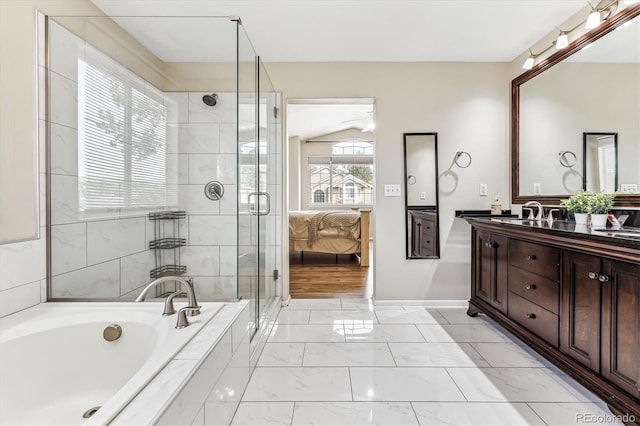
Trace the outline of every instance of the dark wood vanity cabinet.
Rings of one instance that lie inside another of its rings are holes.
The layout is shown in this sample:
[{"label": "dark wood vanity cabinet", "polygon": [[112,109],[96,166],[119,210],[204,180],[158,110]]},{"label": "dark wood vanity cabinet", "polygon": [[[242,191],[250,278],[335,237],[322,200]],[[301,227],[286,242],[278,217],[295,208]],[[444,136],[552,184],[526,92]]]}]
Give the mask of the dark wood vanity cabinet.
[{"label": "dark wood vanity cabinet", "polygon": [[474,240],[474,257],[477,257],[480,261],[476,262],[473,270],[474,280],[473,294],[477,297],[483,300],[502,312],[507,313],[508,294],[507,287],[508,265],[508,239],[503,236],[494,234],[487,232],[479,231]]},{"label": "dark wood vanity cabinet", "polygon": [[436,213],[434,212],[414,210],[410,210],[412,225],[412,251],[411,255],[417,257],[424,257],[435,256],[436,250],[435,251],[437,241],[436,234],[437,226]]},{"label": "dark wood vanity cabinet", "polygon": [[563,323],[561,350],[565,353],[635,396],[640,398],[640,266],[629,263],[568,251],[564,252],[563,302],[563,312],[567,318]]},{"label": "dark wood vanity cabinet", "polygon": [[484,221],[472,221],[472,283],[468,314],[473,316],[481,311],[504,326],[529,345],[606,401],[615,414],[634,414],[640,420],[640,245],[617,246],[593,240],[583,235],[541,233],[521,227],[503,227]]}]

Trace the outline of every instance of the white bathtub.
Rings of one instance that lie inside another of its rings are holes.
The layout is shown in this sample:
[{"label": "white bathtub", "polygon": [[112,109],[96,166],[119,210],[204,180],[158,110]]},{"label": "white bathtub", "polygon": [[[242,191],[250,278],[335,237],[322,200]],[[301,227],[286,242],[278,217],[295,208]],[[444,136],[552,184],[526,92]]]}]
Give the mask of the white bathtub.
[{"label": "white bathtub", "polygon": [[[0,319],[0,425],[35,424],[105,424],[111,421],[154,377],[225,304],[219,303],[202,303],[201,315],[189,318],[191,325],[183,329],[175,329],[176,315],[162,317],[163,303],[156,302],[130,303],[45,303],[22,312]],[[119,324],[122,328],[122,335],[117,341],[109,342],[103,338],[103,329],[110,324]],[[93,407],[102,407],[87,421],[82,414]],[[184,304],[176,303],[176,309]]]}]

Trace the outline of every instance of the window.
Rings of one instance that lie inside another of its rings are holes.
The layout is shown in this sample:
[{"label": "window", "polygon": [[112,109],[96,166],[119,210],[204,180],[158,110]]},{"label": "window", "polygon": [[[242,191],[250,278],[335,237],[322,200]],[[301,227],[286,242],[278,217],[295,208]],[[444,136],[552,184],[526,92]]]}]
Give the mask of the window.
[{"label": "window", "polygon": [[[352,204],[367,205],[372,204],[373,184],[373,143],[369,141],[355,140],[336,142],[331,148],[332,156],[312,156],[308,158],[309,166],[309,191],[312,204],[328,204],[333,205]],[[322,202],[320,196],[322,192]]]},{"label": "window", "polygon": [[322,190],[318,189],[319,190],[314,191],[313,198],[313,202],[316,203],[324,203],[325,201],[325,194]]},{"label": "window", "polygon": [[88,218],[97,215],[114,215],[120,212],[138,212],[175,206],[177,198],[175,188],[169,185],[171,175],[177,172],[175,165],[171,166],[168,151],[166,109],[161,100],[156,100],[145,94],[144,83],[135,75],[120,65],[104,58],[107,71],[83,61],[79,60],[78,113],[78,144],[79,204],[81,215]]},{"label": "window", "polygon": [[354,183],[355,182],[346,182],[341,189],[341,194],[343,199],[348,200],[355,200],[356,198],[356,187]]}]

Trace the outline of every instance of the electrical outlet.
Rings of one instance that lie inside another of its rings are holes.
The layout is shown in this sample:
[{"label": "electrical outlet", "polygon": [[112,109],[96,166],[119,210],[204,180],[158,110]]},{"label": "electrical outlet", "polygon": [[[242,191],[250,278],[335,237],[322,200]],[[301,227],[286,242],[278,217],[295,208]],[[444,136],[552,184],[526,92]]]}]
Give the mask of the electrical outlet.
[{"label": "electrical outlet", "polygon": [[488,191],[487,184],[483,183],[479,184],[479,195],[482,196],[487,196]]},{"label": "electrical outlet", "polygon": [[384,187],[384,196],[387,197],[397,197],[401,196],[401,186],[398,184],[385,184]]},{"label": "electrical outlet", "polygon": [[541,184],[539,183],[534,183],[533,186],[533,193],[536,194],[541,194]]},{"label": "electrical outlet", "polygon": [[638,188],[637,184],[621,184],[620,186],[620,190],[624,193],[636,193],[638,192]]},{"label": "electrical outlet", "polygon": [[422,200],[426,200],[426,192],[421,192],[420,195],[419,199]]}]

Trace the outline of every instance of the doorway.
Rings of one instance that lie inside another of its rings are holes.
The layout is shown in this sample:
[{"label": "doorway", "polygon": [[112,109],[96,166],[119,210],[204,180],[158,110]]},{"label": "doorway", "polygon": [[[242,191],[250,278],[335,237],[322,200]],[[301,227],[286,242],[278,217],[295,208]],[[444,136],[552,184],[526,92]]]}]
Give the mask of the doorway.
[{"label": "doorway", "polygon": [[[373,98],[333,98],[329,99],[290,99],[287,103],[288,166],[289,232],[289,293],[292,298],[370,298],[373,294],[373,236],[371,231],[361,239],[362,221],[368,217],[367,228],[373,230],[372,224],[375,188],[375,104]],[[308,225],[310,233],[316,233],[317,237],[311,245],[311,236],[302,234]],[[360,221],[349,231],[350,219]],[[367,245],[369,262],[364,261]],[[371,211],[370,215],[362,214],[362,210]],[[332,221],[339,224],[333,229]],[[355,240],[359,247],[352,247]],[[298,219],[302,213],[305,219]]]}]

